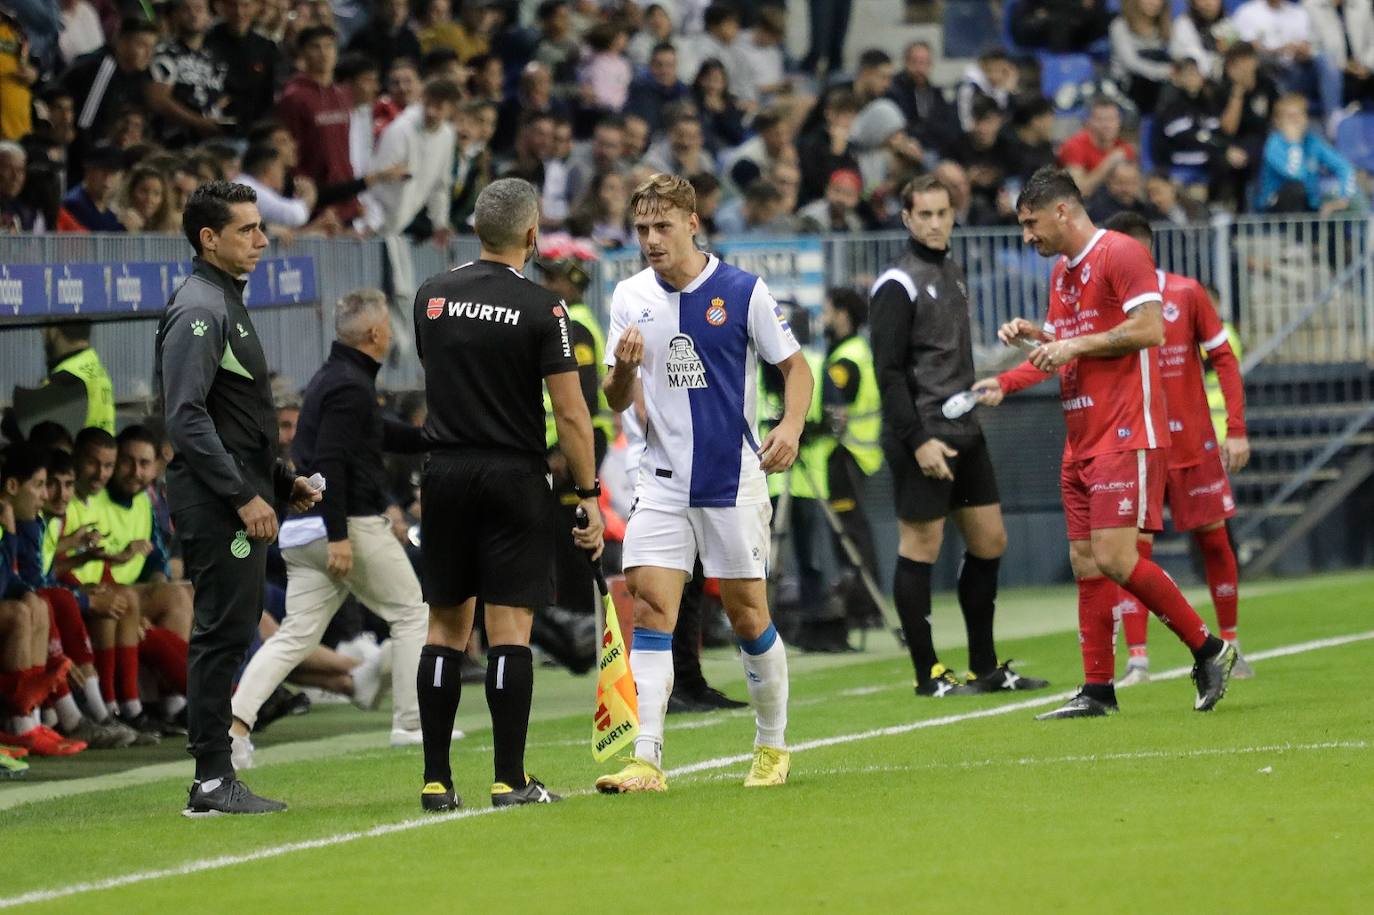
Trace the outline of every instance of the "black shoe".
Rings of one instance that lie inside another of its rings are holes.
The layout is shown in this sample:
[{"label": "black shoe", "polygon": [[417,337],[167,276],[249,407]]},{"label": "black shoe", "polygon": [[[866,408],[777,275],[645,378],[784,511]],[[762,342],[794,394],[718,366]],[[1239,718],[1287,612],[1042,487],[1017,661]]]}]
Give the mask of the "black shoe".
[{"label": "black shoe", "polygon": [[425,784],[421,793],[421,802],[422,810],[427,813],[441,813],[461,809],[462,801],[453,788],[438,782],[433,782]]},{"label": "black shoe", "polygon": [[667,709],[667,714],[677,714],[707,712],[714,709],[697,700],[695,696],[683,690],[674,689],[670,694]]},{"label": "black shoe", "polygon": [[732,699],[713,687],[706,685],[690,694],[692,699],[709,710],[726,709],[736,709],[748,707],[748,703]]},{"label": "black shoe", "polygon": [[156,724],[162,737],[169,737],[186,736],[188,732],[183,709],[178,715],[169,718],[155,713],[151,714],[145,710],[144,714],[149,716],[151,721]]},{"label": "black shoe", "polygon": [[225,814],[246,815],[268,814],[285,811],[288,807],[285,803],[256,796],[243,782],[232,776],[192,783],[187,804],[181,815],[190,818],[200,818]]},{"label": "black shoe", "polygon": [[803,651],[822,653],[844,653],[852,651],[848,640],[848,628],[845,618],[807,623],[799,627],[789,645]]},{"label": "black shoe", "polygon": [[264,702],[259,711],[253,731],[260,733],[277,720],[287,716],[308,714],[311,708],[311,698],[302,692],[292,692],[279,685]]},{"label": "black shoe", "polygon": [[530,804],[548,804],[561,801],[562,797],[552,793],[535,777],[527,775],[525,787],[516,789],[504,783],[498,782],[492,785],[491,799],[493,807],[506,807]]},{"label": "black shoe", "polygon": [[1238,655],[1235,647],[1226,642],[1221,651],[1209,659],[1195,663],[1191,675],[1196,687],[1195,711],[1210,711],[1225,695]]},{"label": "black shoe", "polygon": [[915,695],[921,697],[942,698],[946,696],[964,696],[978,694],[980,691],[967,684],[961,683],[954,674],[942,665],[937,663],[932,669],[932,677],[923,683],[918,682],[914,689]]},{"label": "black shoe", "polygon": [[140,735],[141,739],[135,745],[148,745],[148,739],[152,738],[152,743],[158,743],[163,735],[161,722],[155,718],[145,709],[136,716],[121,716],[117,719]]},{"label": "black shoe", "polygon": [[1114,702],[1109,703],[1099,700],[1080,692],[1059,708],[1036,716],[1036,720],[1051,720],[1092,717],[1104,717],[1118,712],[1120,707]]},{"label": "black shoe", "polygon": [[1006,662],[983,676],[974,676],[971,672],[967,678],[967,685],[982,693],[995,693],[1003,691],[1025,691],[1042,689],[1049,686],[1049,681],[1042,679],[1020,675],[1010,668],[1010,662]]}]

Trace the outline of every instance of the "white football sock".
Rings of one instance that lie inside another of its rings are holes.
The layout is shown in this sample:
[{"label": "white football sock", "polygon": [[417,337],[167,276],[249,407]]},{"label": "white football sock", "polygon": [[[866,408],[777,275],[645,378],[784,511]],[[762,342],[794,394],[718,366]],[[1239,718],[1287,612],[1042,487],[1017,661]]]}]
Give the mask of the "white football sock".
[{"label": "white football sock", "polygon": [[178,714],[188,704],[185,696],[174,694],[164,697],[162,701],[164,713],[169,719]]},{"label": "white football sock", "polygon": [[38,727],[39,723],[36,714],[32,714],[25,716],[16,716],[11,719],[11,732],[17,735],[23,735]]},{"label": "white football sock", "polygon": [[64,731],[69,731],[79,725],[82,720],[81,712],[72,695],[69,693],[58,698],[55,703],[55,708],[60,726]]},{"label": "white football sock", "polygon": [[39,712],[39,719],[41,724],[51,729],[57,725],[58,721],[58,717],[55,711],[50,708],[46,708]]},{"label": "white football sock", "polygon": [[134,718],[140,715],[143,711],[143,707],[140,699],[135,699],[131,700],[124,700],[119,703],[122,716],[126,718]]},{"label": "white football sock", "polygon": [[748,690],[756,717],[756,745],[782,749],[786,747],[785,738],[789,681],[785,646],[771,622],[768,629],[756,639],[746,642],[741,640],[741,659],[745,670]]},{"label": "white football sock", "polygon": [[109,713],[100,690],[100,684],[97,676],[89,676],[82,685],[83,690],[90,717],[99,722],[108,721]]},{"label": "white football sock", "polygon": [[115,717],[120,715],[120,709],[118,703],[111,701],[105,703],[107,713],[109,717]]},{"label": "white football sock", "polygon": [[672,634],[636,628],[633,637],[630,664],[638,695],[640,730],[635,742],[635,756],[661,767],[663,740],[668,699],[672,689],[674,676],[671,647]]}]

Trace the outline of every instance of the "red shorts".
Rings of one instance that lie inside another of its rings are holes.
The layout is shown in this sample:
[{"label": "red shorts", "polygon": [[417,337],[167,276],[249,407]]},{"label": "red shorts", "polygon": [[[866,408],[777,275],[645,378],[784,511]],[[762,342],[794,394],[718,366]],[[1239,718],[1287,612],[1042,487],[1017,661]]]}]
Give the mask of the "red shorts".
[{"label": "red shorts", "polygon": [[1166,487],[1166,495],[1174,527],[1180,531],[1190,531],[1229,519],[1235,515],[1235,504],[1227,474],[1216,450],[1206,455],[1199,464],[1169,469]]},{"label": "red shorts", "polygon": [[1065,511],[1068,535],[1071,542],[1088,540],[1093,530],[1130,527],[1149,532],[1162,531],[1163,497],[1167,472],[1167,449],[1141,449],[1101,455],[1081,461],[1063,463],[1061,474],[1061,495]]}]

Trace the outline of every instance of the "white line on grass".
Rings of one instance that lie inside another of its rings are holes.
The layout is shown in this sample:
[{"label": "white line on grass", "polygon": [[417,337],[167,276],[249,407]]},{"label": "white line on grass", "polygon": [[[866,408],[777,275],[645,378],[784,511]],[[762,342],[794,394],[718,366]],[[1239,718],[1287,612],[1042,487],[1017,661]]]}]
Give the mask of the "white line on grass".
[{"label": "white line on grass", "polygon": [[[174,877],[183,876],[274,858],[294,853],[342,845],[363,839],[383,836],[501,812],[503,808],[478,808],[380,825],[372,828],[268,847],[248,852],[192,861],[173,867],[145,871],[0,898],[0,908],[8,908]],[[791,749],[794,753],[990,717],[1049,705],[1069,697],[1073,693],[1059,693],[987,709],[927,719],[889,727],[812,740],[793,745]],[[1248,660],[1256,662],[1374,639],[1374,631],[1297,643],[1247,655]],[[751,759],[751,755],[745,754],[711,759],[670,770],[668,776],[683,776],[702,771],[725,768]],[[1160,673],[1151,679],[1155,682],[1179,678],[1188,674],[1191,668],[1182,667]],[[569,798],[590,795],[591,791],[581,790],[565,795]]]}]

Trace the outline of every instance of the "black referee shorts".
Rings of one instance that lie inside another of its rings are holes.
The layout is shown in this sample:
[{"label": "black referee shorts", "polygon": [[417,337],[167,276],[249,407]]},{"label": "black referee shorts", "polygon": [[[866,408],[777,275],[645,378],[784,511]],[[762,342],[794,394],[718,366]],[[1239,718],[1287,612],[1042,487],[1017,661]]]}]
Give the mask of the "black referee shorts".
[{"label": "black referee shorts", "polygon": [[954,510],[1001,503],[993,467],[985,440],[981,434],[973,437],[950,437],[941,439],[958,452],[957,456],[946,459],[953,475],[953,480],[936,480],[923,474],[912,452],[901,445],[884,440],[885,457],[893,477],[896,500],[896,515],[901,520],[911,522],[931,521],[946,517]]},{"label": "black referee shorts", "polygon": [[427,462],[422,479],[421,544],[424,598],[432,605],[455,606],[475,596],[490,604],[541,609],[549,603],[554,530],[549,485],[540,460],[525,462],[503,458],[462,456],[436,453]]}]

